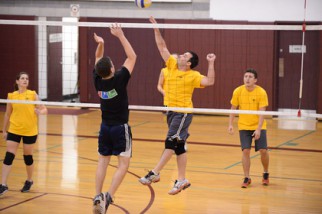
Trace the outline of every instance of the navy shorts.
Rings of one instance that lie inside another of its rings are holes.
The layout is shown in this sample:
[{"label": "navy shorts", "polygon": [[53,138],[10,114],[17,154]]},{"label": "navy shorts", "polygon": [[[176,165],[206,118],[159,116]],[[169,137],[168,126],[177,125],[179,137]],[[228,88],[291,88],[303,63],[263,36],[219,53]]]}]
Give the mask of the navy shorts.
[{"label": "navy shorts", "polygon": [[21,142],[21,138],[22,139],[24,144],[32,144],[36,143],[37,137],[37,135],[31,136],[24,136],[15,134],[8,132],[7,137],[7,141],[11,141],[19,143]]},{"label": "navy shorts", "polygon": [[187,139],[189,136],[188,129],[192,121],[193,115],[194,114],[188,113],[182,113],[170,111],[167,114],[167,122],[169,130],[168,129],[167,138],[168,140],[169,138],[172,140],[177,139],[178,142],[185,143]]},{"label": "navy shorts", "polygon": [[[250,149],[253,140],[253,136],[252,136],[255,130],[241,130],[239,131],[241,146],[242,150],[245,149]],[[266,130],[261,130],[260,138],[257,140],[255,140],[255,151],[257,151],[261,149],[267,149],[267,141]]]},{"label": "navy shorts", "polygon": [[104,156],[109,156],[113,155],[118,156],[118,155],[126,157],[131,157],[132,155],[132,135],[130,126],[128,124],[118,125],[107,125],[101,122],[101,126],[99,134],[98,143],[98,153]]}]

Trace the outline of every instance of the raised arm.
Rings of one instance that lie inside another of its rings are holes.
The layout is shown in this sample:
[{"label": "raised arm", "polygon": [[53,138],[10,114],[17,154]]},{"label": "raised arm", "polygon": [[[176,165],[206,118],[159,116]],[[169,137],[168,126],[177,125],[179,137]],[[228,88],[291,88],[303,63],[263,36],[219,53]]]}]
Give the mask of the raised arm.
[{"label": "raised arm", "polygon": [[104,41],[102,37],[96,35],[98,34],[94,33],[94,38],[95,40],[98,44],[95,55],[95,66],[97,62],[103,57],[104,51]]},{"label": "raised arm", "polygon": [[[170,53],[168,49],[159,29],[158,28],[154,28],[155,39],[156,43],[157,46],[161,56],[165,62],[167,61],[170,56]],[[150,22],[153,24],[157,24],[156,20],[151,15],[150,20]]]},{"label": "raised arm", "polygon": [[130,71],[128,72],[132,73],[133,70],[136,62],[137,56],[131,45],[125,36],[121,27],[119,24],[115,23],[116,24],[112,24],[112,25],[110,28],[112,35],[113,35],[119,39],[123,47],[127,57],[123,65],[125,67]]},{"label": "raised arm", "polygon": [[216,55],[212,53],[207,55],[208,67],[208,71],[207,76],[204,77],[201,81],[201,85],[204,86],[209,86],[214,85],[215,79],[215,73],[214,62],[216,58]]}]

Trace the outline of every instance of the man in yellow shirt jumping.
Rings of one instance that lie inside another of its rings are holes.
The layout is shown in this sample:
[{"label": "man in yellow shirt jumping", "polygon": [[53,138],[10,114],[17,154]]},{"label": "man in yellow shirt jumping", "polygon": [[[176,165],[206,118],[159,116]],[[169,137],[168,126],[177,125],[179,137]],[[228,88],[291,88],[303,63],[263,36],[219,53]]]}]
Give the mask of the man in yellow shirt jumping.
[{"label": "man in yellow shirt jumping", "polygon": [[[158,28],[154,29],[155,40],[161,56],[166,64],[167,72],[163,84],[165,103],[169,107],[193,108],[192,97],[195,88],[202,88],[213,85],[215,80],[215,75],[214,62],[216,58],[215,54],[212,53],[208,54],[206,58],[208,62],[208,71],[207,76],[202,75],[197,71],[193,70],[198,64],[198,55],[191,51],[186,52],[178,56],[178,58],[170,54],[165,42]],[[165,142],[165,148],[159,161],[155,167],[145,176],[139,179],[139,182],[146,185],[160,181],[160,172],[171,158],[173,154],[176,154],[178,170],[178,177],[174,184],[173,188],[168,192],[170,195],[174,195],[189,187],[191,184],[186,178],[187,153],[185,147],[186,141],[189,136],[188,129],[192,121],[192,112],[182,111],[169,111],[167,114],[167,123],[169,128]],[[151,16],[150,21],[152,24],[156,23],[155,19]]]}]

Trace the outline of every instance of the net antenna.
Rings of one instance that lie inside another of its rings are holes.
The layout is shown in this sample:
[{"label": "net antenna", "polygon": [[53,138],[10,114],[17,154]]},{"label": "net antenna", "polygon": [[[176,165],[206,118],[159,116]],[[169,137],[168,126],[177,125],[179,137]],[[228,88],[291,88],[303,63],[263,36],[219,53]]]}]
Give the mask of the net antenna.
[{"label": "net antenna", "polygon": [[306,20],[306,0],[304,0],[304,17],[302,27],[302,40],[301,57],[301,72],[300,81],[299,98],[299,102],[298,117],[301,117],[301,109],[302,95],[303,79],[303,75],[304,57],[304,51],[305,39],[306,23],[305,18]]}]

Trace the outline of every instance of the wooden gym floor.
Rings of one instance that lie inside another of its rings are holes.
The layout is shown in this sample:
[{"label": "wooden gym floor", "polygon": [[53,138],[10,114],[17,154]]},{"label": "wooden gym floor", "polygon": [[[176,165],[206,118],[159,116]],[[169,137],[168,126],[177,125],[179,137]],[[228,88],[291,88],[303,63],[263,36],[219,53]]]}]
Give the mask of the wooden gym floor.
[{"label": "wooden gym floor", "polygon": [[[195,115],[190,130],[191,135],[188,141],[188,154],[187,177],[191,183],[191,187],[174,196],[167,195],[177,175],[175,155],[161,172],[161,181],[150,186],[143,186],[138,182],[138,178],[145,175],[158,161],[164,147],[164,140],[167,131],[165,115],[160,112],[144,112],[132,111],[130,115],[130,123],[133,135],[133,155],[128,173],[116,194],[115,203],[110,206],[108,213],[126,213],[137,214],[141,213],[162,214],[248,213],[322,213],[322,122],[318,122],[316,131],[294,130],[287,130],[279,129],[277,120],[268,119],[268,140],[270,148],[270,186],[261,186],[261,178],[262,170],[259,154],[251,151],[251,173],[252,183],[250,187],[245,189],[240,188],[243,178],[237,124],[235,124],[235,134],[231,136],[227,132],[228,116],[215,116]],[[91,213],[92,199],[95,193],[95,175],[97,160],[97,138],[100,121],[100,110],[77,110],[49,108],[49,115],[40,117],[38,142],[35,146],[34,158],[35,162],[34,185],[29,193],[21,193],[20,191],[26,178],[25,168],[22,157],[22,144],[20,146],[8,180],[9,191],[4,195],[0,197],[0,212],[4,214],[28,213],[57,214]],[[117,165],[117,159],[113,157],[105,181],[104,191],[108,189],[111,180],[111,176]],[[1,137],[0,144],[0,159],[2,163],[6,149],[5,142]],[[4,112],[2,110],[0,117],[2,125]]]}]

